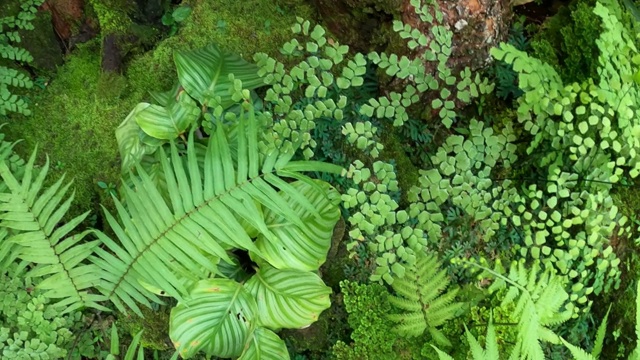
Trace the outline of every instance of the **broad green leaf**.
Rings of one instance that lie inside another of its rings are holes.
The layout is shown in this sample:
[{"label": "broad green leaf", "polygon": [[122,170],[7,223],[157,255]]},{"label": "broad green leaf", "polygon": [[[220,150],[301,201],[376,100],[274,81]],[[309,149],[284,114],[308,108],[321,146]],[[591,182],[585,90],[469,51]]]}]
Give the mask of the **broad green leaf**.
[{"label": "broad green leaf", "polygon": [[167,106],[172,102],[176,100],[181,88],[180,84],[176,83],[169,91],[162,92],[158,91],[150,91],[149,93],[152,97],[157,103],[158,105],[163,106]]},{"label": "broad green leaf", "polygon": [[238,360],[289,360],[290,358],[288,351],[284,342],[279,336],[272,331],[263,327],[258,327],[251,335],[243,353]]},{"label": "broad green leaf", "polygon": [[216,96],[220,96],[220,104],[225,108],[234,103],[228,90],[233,84],[229,77],[232,73],[234,79],[242,81],[242,88],[250,90],[265,85],[262,79],[258,74],[258,67],[254,64],[248,62],[236,55],[224,52],[213,44],[200,49],[184,52],[175,52],[174,58],[180,83],[187,93],[202,104],[213,104]]},{"label": "broad green leaf", "polygon": [[175,21],[175,22],[179,23],[183,21],[190,15],[192,11],[191,7],[187,6],[179,6],[173,11],[172,16]]},{"label": "broad green leaf", "polygon": [[[274,237],[268,238],[263,234],[258,236],[255,245],[262,253],[262,257],[273,266],[280,269],[296,269],[309,271],[316,270],[324,263],[331,244],[333,229],[341,215],[338,205],[340,201],[339,194],[327,182],[313,180],[315,181],[298,181],[290,183],[286,191],[280,191],[282,197],[302,220],[302,226],[296,226],[281,216],[268,209],[264,209],[265,221]],[[313,206],[313,211],[300,205],[304,198]]]},{"label": "broad green leaf", "polygon": [[258,303],[258,324],[272,329],[289,328],[304,328],[317,320],[321,312],[330,307],[330,299],[331,289],[327,287],[319,276],[311,272],[296,270],[280,270],[266,265],[256,271],[255,275],[245,284],[246,289],[251,293]]},{"label": "broad green leaf", "polygon": [[115,132],[122,164],[122,172],[126,173],[137,165],[144,156],[152,153],[156,150],[158,146],[149,145],[142,141],[141,134],[144,134],[136,121],[136,117],[138,113],[145,110],[151,104],[143,103],[138,104],[118,127]]},{"label": "broad green leaf", "polygon": [[[153,288],[158,288],[180,301],[188,296],[189,283],[220,273],[216,261],[233,262],[228,251],[232,249],[246,249],[251,255],[286,265],[290,258],[303,264],[312,259],[312,264],[305,267],[317,269],[326,256],[333,228],[340,214],[336,204],[340,200],[336,190],[330,190],[328,183],[311,179],[293,169],[283,171],[287,177],[297,179],[301,185],[290,183],[276,176],[277,169],[286,169],[293,152],[274,151],[261,157],[258,141],[259,125],[252,108],[246,113],[242,110],[234,124],[217,123],[215,132],[208,140],[206,150],[197,146],[194,130],[190,132],[185,153],[174,143],[170,143],[170,152],[158,151],[157,159],[161,164],[165,188],[159,189],[151,175],[140,166],[136,167],[137,175],[130,177],[130,186],[123,187],[123,202],[115,199],[118,221],[111,213],[105,212],[106,219],[118,240],[113,240],[100,231],[95,232],[102,244],[92,261],[99,267],[99,282],[94,286],[122,312],[129,308],[139,312],[138,303],[148,305],[150,301],[159,301],[154,293],[139,285],[141,280]],[[253,238],[257,234],[269,248],[269,258],[258,248]],[[289,254],[285,253],[277,254],[280,245],[304,253]],[[299,168],[314,168],[301,162]],[[227,131],[236,133],[227,137]]]},{"label": "broad green leaf", "polygon": [[170,317],[170,338],[183,358],[189,358],[202,350],[209,356],[216,356],[225,358],[238,356],[242,353],[244,346],[254,328],[258,308],[253,296],[241,285],[233,280],[223,279],[208,279],[199,281],[190,291],[189,298],[172,309]]},{"label": "broad green leaf", "polygon": [[135,120],[143,131],[148,135],[156,139],[169,140],[175,139],[189,128],[196,123],[200,115],[200,110],[194,100],[189,97],[185,92],[181,92],[178,96],[178,100],[172,102],[166,107],[151,104],[135,114]]}]

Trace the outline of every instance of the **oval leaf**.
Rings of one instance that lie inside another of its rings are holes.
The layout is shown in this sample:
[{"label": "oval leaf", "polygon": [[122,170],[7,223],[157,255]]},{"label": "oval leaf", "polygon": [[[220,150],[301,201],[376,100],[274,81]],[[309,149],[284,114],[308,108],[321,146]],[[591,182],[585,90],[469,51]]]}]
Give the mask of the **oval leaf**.
[{"label": "oval leaf", "polygon": [[288,351],[284,342],[279,336],[272,331],[263,327],[259,327],[252,334],[245,348],[245,350],[238,360],[289,360],[290,358]]},{"label": "oval leaf", "polygon": [[145,133],[150,136],[157,139],[170,140],[174,139],[187,130],[187,128],[196,122],[200,114],[200,110],[194,100],[185,92],[181,92],[178,96],[178,100],[172,102],[169,106],[165,107],[157,105],[150,105],[135,114],[135,118],[136,122]]},{"label": "oval leaf", "polygon": [[225,279],[208,279],[199,281],[190,292],[189,299],[172,309],[170,317],[170,337],[182,357],[189,358],[201,350],[205,351],[207,354],[225,358],[238,356],[242,353],[244,346],[252,331],[257,311],[257,305],[251,294],[236,281]]},{"label": "oval leaf", "polygon": [[141,103],[136,106],[122,123],[118,127],[115,132],[122,163],[122,171],[125,172],[131,169],[140,162],[145,155],[153,153],[159,145],[154,146],[144,142],[140,134],[144,134],[135,120],[138,114],[143,111],[151,105],[147,103]]},{"label": "oval leaf", "polygon": [[297,270],[280,270],[267,266],[258,269],[256,274],[244,285],[257,301],[259,310],[257,319],[259,324],[272,329],[289,328],[303,328],[318,320],[319,314],[330,306],[330,299],[331,289],[327,287],[319,276],[313,273]]},{"label": "oval leaf", "polygon": [[[262,253],[262,257],[273,266],[279,269],[295,269],[307,271],[317,270],[325,261],[330,246],[334,228],[341,215],[338,205],[340,200],[338,192],[325,182],[317,180],[311,183],[300,181],[290,183],[286,190],[281,191],[283,197],[301,218],[304,227],[294,225],[281,216],[276,215],[269,209],[264,210],[266,224],[275,236],[274,238],[268,238],[263,234],[259,235],[255,244]],[[312,204],[316,214],[302,206],[302,201],[297,197],[302,197]]]},{"label": "oval leaf", "polygon": [[242,88],[250,90],[265,85],[262,79],[258,74],[258,67],[254,64],[248,62],[237,55],[223,52],[216,45],[210,45],[204,48],[186,52],[176,52],[174,58],[180,83],[191,96],[203,104],[211,104],[216,96],[220,96],[220,104],[225,108],[234,103],[229,92],[229,88],[233,84],[228,75],[233,74],[235,79],[242,81]]}]

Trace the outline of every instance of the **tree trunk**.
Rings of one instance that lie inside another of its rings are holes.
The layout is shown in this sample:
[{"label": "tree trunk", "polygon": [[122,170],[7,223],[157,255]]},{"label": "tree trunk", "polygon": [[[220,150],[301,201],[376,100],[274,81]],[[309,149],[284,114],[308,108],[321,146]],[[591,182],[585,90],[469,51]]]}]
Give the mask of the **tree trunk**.
[{"label": "tree trunk", "polygon": [[[391,29],[393,19],[401,20],[430,37],[432,24],[421,22],[409,0],[313,0],[325,25],[338,39],[341,43],[351,46],[354,50],[366,52],[372,50],[381,51],[386,49],[392,52],[399,53],[405,48],[404,43]],[[442,24],[453,31],[452,52],[448,65],[455,71],[468,66],[473,70],[484,67],[490,59],[489,49],[505,39],[508,33],[511,10],[508,0],[436,0],[443,15]],[[404,55],[409,51],[404,50]]]}]

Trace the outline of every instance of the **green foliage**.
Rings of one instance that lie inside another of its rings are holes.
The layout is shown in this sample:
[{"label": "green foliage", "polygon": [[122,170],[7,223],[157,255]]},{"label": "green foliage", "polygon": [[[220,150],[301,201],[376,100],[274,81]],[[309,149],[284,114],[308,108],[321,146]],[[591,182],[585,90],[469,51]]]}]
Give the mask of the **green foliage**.
[{"label": "green foliage", "polygon": [[451,343],[438,328],[447,321],[453,318],[463,307],[463,303],[457,303],[453,302],[459,290],[446,291],[449,284],[449,279],[445,270],[440,269],[441,265],[438,261],[436,256],[419,253],[417,261],[407,272],[403,277],[395,279],[391,285],[395,293],[389,300],[392,306],[402,311],[397,314],[390,315],[389,319],[395,322],[394,331],[404,337],[414,337],[422,335],[426,330],[437,344],[451,347]]},{"label": "green foliage", "polygon": [[[119,359],[128,360],[145,360],[145,355],[144,348],[141,341],[144,331],[139,331],[132,339],[131,343],[126,347],[125,352],[122,357],[118,357],[121,355],[121,347],[120,340],[116,326],[114,324],[111,329],[110,338],[110,350],[108,355],[106,356],[106,360],[115,360]],[[171,358],[171,360],[178,360],[178,353],[176,352]]]},{"label": "green foliage", "polygon": [[[272,123],[272,114],[258,111],[249,101],[251,96],[240,79],[246,79],[250,87],[258,84],[252,72],[219,83],[222,90],[210,91],[213,83],[201,81],[209,70],[207,61],[216,62],[209,50],[180,55],[177,63],[185,97],[194,97],[200,101],[206,120],[211,122],[211,137],[206,140],[195,139],[195,129],[189,132],[186,144],[178,144],[170,138],[167,151],[159,147],[155,155],[166,186],[159,189],[145,170],[137,165],[137,175],[130,178],[131,186],[124,185],[122,202],[114,197],[119,221],[107,211],[105,217],[119,241],[114,241],[101,231],[74,232],[87,213],[58,226],[73,198],[64,196],[70,185],[60,180],[47,189],[43,188],[49,164],[35,171],[35,152],[24,168],[22,179],[15,178],[6,160],[0,163],[0,173],[6,185],[3,200],[1,229],[10,231],[10,237],[2,242],[2,264],[17,258],[33,265],[29,276],[45,276],[38,286],[67,313],[84,306],[108,311],[100,302],[109,299],[120,310],[131,309],[140,315],[138,303],[148,306],[160,300],[155,293],[173,296],[178,302],[171,315],[170,334],[182,356],[189,357],[202,350],[217,356],[254,357],[263,352],[282,358],[284,343],[269,329],[306,327],[329,305],[330,290],[314,272],[326,259],[334,226],[340,215],[338,194],[328,184],[305,176],[302,172],[325,171],[340,173],[341,167],[319,162],[291,161],[301,143],[275,144],[264,132],[264,125]],[[255,264],[255,275],[244,273],[233,251],[248,251]],[[226,309],[243,300],[243,312],[227,314]],[[182,124],[184,113],[175,113],[170,119]],[[143,123],[143,127],[162,129],[162,123]],[[222,112],[233,103],[238,101],[237,112]],[[91,232],[98,240],[79,242]],[[207,317],[197,310],[202,308],[210,310]],[[89,293],[90,286],[98,291]]]},{"label": "green foliage", "polygon": [[[516,342],[511,344],[510,349],[505,350],[509,355],[509,359],[545,359],[543,343],[559,344],[563,341],[552,329],[569,320],[573,315],[572,305],[569,301],[569,294],[565,291],[562,277],[556,275],[552,268],[542,269],[539,262],[534,262],[530,268],[525,267],[524,261],[512,263],[509,269],[505,270],[499,261],[495,263],[495,271],[484,266],[463,261],[464,264],[480,268],[482,272],[479,277],[488,277],[495,280],[487,291],[491,292],[498,291],[501,299],[501,308],[513,307],[509,317],[517,324],[514,329],[517,333]],[[498,358],[499,347],[493,324],[493,317],[489,318],[485,349],[481,347],[474,336],[467,330],[467,336],[470,346],[470,350],[474,359]],[[596,350],[601,347],[603,339],[599,336],[597,342]],[[441,359],[450,359],[446,354],[438,350]]]},{"label": "green foliage", "polygon": [[[122,286],[138,279],[178,299],[192,309],[198,308],[193,302],[206,297],[206,293],[224,285],[220,292],[244,294],[243,301],[254,301],[249,280],[246,290],[234,281],[221,279],[201,280],[191,289],[180,281],[180,276],[189,282],[220,272],[216,265],[217,261],[233,263],[224,248],[238,248],[250,251],[262,267],[270,263],[278,267],[271,276],[291,276],[295,281],[290,284],[292,290],[309,285],[304,271],[318,268],[324,261],[330,242],[332,229],[339,215],[332,193],[325,184],[314,182],[300,174],[300,170],[334,170],[331,166],[305,162],[289,163],[294,152],[272,150],[268,156],[261,156],[258,147],[257,122],[251,105],[246,115],[243,109],[238,120],[232,155],[224,128],[220,124],[208,144],[204,161],[205,174],[201,174],[192,131],[189,136],[186,161],[181,160],[175,145],[171,146],[171,165],[163,155],[160,159],[167,184],[169,203],[159,193],[146,173],[139,168],[140,178],[132,178],[137,192],[125,187],[125,199],[128,211],[116,200],[122,228],[110,214],[106,217],[119,239],[129,249],[149,249],[143,252],[136,250],[130,257],[117,259],[105,251],[97,250],[100,260],[96,262],[111,281],[100,288],[123,311],[125,305],[137,309],[131,297],[148,304],[147,299],[156,301],[153,293]],[[238,356],[255,326],[260,324],[277,326],[298,327],[300,323],[278,318],[270,320],[257,318],[257,310],[246,309],[244,321],[234,317],[237,321],[218,330],[213,325],[228,318],[202,319],[198,328],[181,320],[182,306],[178,305],[172,312],[172,336],[182,355],[188,357],[201,349],[220,356]],[[126,250],[98,232],[99,238],[116,254]],[[149,215],[161,221],[151,233],[142,226]],[[221,348],[215,337],[245,334]],[[275,175],[299,179],[297,183],[288,184]],[[314,309],[315,316],[329,304],[324,302]],[[155,263],[153,274],[144,269],[147,263]],[[180,326],[188,326],[189,333],[182,333]],[[287,227],[272,226],[283,222],[289,223]],[[245,332],[229,332],[244,326]],[[325,292],[319,288],[313,293],[317,296]],[[174,259],[170,268],[168,262],[164,258]],[[189,234],[200,234],[197,239]],[[282,300],[273,300],[284,306]],[[194,182],[187,178],[202,180]],[[225,308],[231,304],[221,303]],[[185,252],[174,252],[178,248]],[[212,172],[218,166],[220,171]]]},{"label": "green foliage", "polygon": [[223,52],[215,44],[208,47],[187,52],[176,52],[175,59],[179,82],[173,89],[165,93],[151,93],[159,105],[140,103],[135,108],[119,126],[116,133],[122,161],[122,168],[125,173],[130,170],[146,156],[152,155],[162,145],[181,136],[199,121],[201,113],[200,107],[214,107],[219,103],[224,111],[239,99],[232,97],[228,90],[231,85],[238,90],[255,88],[264,84],[257,73],[257,67],[245,61],[236,55]]},{"label": "green foliage", "polygon": [[184,21],[192,12],[192,8],[188,6],[180,6],[175,8],[172,12],[167,12],[163,15],[162,19],[162,24],[170,28],[168,36],[172,36],[176,34],[178,29],[178,25]]},{"label": "green foliage", "polygon": [[340,341],[332,347],[332,354],[336,359],[345,360],[382,360],[403,358],[400,354],[404,352],[408,353],[404,358],[409,359],[419,355],[419,350],[422,337],[414,340],[401,338],[392,331],[393,323],[388,320],[387,316],[393,309],[389,301],[389,293],[384,287],[378,284],[365,285],[347,281],[343,281],[340,285],[342,290],[344,306],[349,314],[348,319],[349,326],[353,329],[351,336],[352,343],[348,344]]},{"label": "green foliage", "polygon": [[6,256],[19,259],[34,265],[25,276],[32,278],[46,277],[37,284],[39,289],[45,290],[43,294],[47,298],[56,300],[58,306],[64,306],[64,313],[71,312],[83,307],[91,307],[103,310],[108,310],[97,303],[105,299],[99,295],[92,294],[87,290],[94,286],[96,266],[81,263],[92,254],[92,249],[98,244],[94,241],[79,243],[89,232],[75,233],[74,229],[85,219],[88,213],[76,217],[58,228],[59,223],[69,208],[73,197],[66,194],[71,184],[65,185],[62,178],[49,188],[44,188],[43,184],[49,169],[49,162],[39,169],[34,169],[36,154],[35,150],[25,167],[22,179],[16,178],[6,160],[0,161],[0,172],[5,188],[0,199],[2,206],[2,218],[0,225],[6,236],[2,241],[12,245],[11,253],[0,253],[0,264],[5,264]]},{"label": "green foliage", "polygon": [[[28,63],[34,60],[30,53],[19,45],[21,41],[20,31],[34,30],[31,22],[35,17],[37,11],[37,7],[43,3],[43,0],[22,0],[19,13],[13,15],[0,17],[0,57],[15,63]],[[30,89],[34,84],[28,74],[13,68],[6,67],[4,63],[0,65],[0,115],[5,115],[9,112],[14,112],[26,115],[32,114],[23,98],[11,92],[9,87]]]},{"label": "green foliage", "polygon": [[[419,50],[421,55],[411,59],[405,56],[399,57],[395,54],[390,55],[373,52],[368,55],[368,59],[385,71],[386,75],[404,80],[410,80],[401,93],[395,92],[390,92],[389,96],[370,99],[368,104],[361,107],[361,113],[370,117],[393,120],[394,126],[402,126],[409,118],[406,108],[419,102],[428,90],[433,91],[431,106],[438,114],[446,128],[450,128],[456,120],[456,114],[454,110],[457,102],[464,104],[470,103],[472,99],[492,91],[494,86],[489,84],[487,79],[482,79],[478,73],[474,78],[469,68],[465,68],[458,77],[452,74],[452,70],[446,64],[451,54],[453,32],[441,25],[435,25],[431,27],[431,34],[424,34],[408,25],[398,21],[394,21],[393,30],[399,34],[402,39],[408,39],[408,48],[413,51]],[[433,14],[441,22],[443,14],[433,3],[422,4],[421,0],[413,0],[411,3],[414,7],[417,14],[423,22],[432,23],[434,19]],[[427,72],[424,64],[432,64],[437,77]]]},{"label": "green foliage", "polygon": [[[501,61],[495,61],[493,70],[496,78],[496,95],[504,100],[511,98],[517,98],[523,93],[518,86],[517,79],[517,73],[507,64]],[[512,45],[517,49],[523,51],[527,51],[529,48],[529,42],[525,36],[524,21],[527,19],[522,15],[518,20],[514,22],[509,32],[509,37],[507,42]]]},{"label": "green foliage", "polygon": [[495,134],[492,128],[485,128],[483,123],[472,119],[469,125],[468,136],[458,135],[450,135],[431,158],[434,168],[420,171],[419,185],[412,188],[409,194],[410,206],[409,215],[417,219],[419,228],[426,232],[430,239],[439,239],[445,219],[445,214],[441,206],[447,203],[460,208],[475,220],[484,232],[485,241],[489,240],[504,223],[503,218],[498,211],[503,209],[507,212],[510,205],[509,201],[515,192],[509,181],[494,184],[495,168],[509,169],[516,160],[513,130],[508,126],[503,129],[502,134]]},{"label": "green foliage", "polygon": [[[467,340],[470,345],[472,355],[474,360],[499,360],[499,352],[498,344],[492,317],[490,317],[487,329],[485,347],[482,347],[478,341],[468,329],[465,329]],[[453,358],[435,346],[432,345],[437,352],[440,360],[453,360]]]},{"label": "green foliage", "polygon": [[[71,346],[74,341],[74,334],[82,325],[82,314],[76,311],[64,312],[59,308],[50,303],[41,290],[36,288],[37,279],[26,278],[15,265],[0,271],[0,356],[4,359],[62,359],[66,357]],[[2,231],[6,236],[6,230]]]},{"label": "green foliage", "polygon": [[580,84],[564,85],[559,76],[552,68],[507,45],[493,51],[495,57],[511,63],[519,74],[519,85],[525,93],[518,102],[518,120],[530,134],[532,139],[527,150],[548,182],[544,185],[531,184],[519,201],[518,214],[511,217],[515,224],[522,223],[527,249],[522,249],[524,255],[540,258],[546,263],[551,264],[573,281],[571,299],[581,304],[589,304],[586,295],[593,293],[597,294],[616,286],[620,272],[618,268],[619,262],[609,244],[610,236],[628,236],[631,230],[627,218],[619,213],[610,195],[610,188],[625,176],[636,177],[639,172],[636,133],[640,126],[636,120],[634,104],[637,100],[637,85],[630,75],[636,72],[635,63],[630,61],[636,52],[634,43],[621,23],[608,9],[597,3],[594,12],[602,19],[604,30],[596,42],[600,50],[599,84],[592,80]]}]

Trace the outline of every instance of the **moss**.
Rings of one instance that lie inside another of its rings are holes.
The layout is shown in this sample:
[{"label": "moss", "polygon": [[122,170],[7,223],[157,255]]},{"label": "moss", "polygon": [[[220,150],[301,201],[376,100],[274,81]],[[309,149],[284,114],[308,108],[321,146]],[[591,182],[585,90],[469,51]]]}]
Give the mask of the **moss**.
[{"label": "moss", "polygon": [[109,34],[122,34],[127,32],[132,23],[129,14],[135,9],[135,5],[133,2],[125,0],[89,0],[93,14],[98,20],[100,25],[100,29],[103,36]]},{"label": "moss", "polygon": [[119,318],[116,326],[132,336],[134,336],[144,329],[141,339],[141,343],[146,349],[155,350],[167,350],[172,348],[169,338],[169,327],[170,307],[164,307],[157,311],[142,306],[141,310],[144,317],[140,317],[134,314],[127,315]]},{"label": "moss", "polygon": [[393,332],[391,322],[385,317],[393,310],[388,300],[388,291],[382,286],[378,284],[364,285],[346,281],[341,284],[345,308],[348,313],[348,323],[352,330],[350,344],[339,340],[332,348],[333,358],[345,360],[378,360],[413,359],[420,358],[421,349],[426,340],[425,336],[420,337],[403,339]]},{"label": "moss", "polygon": [[[120,167],[118,150],[114,132],[117,127],[137,103],[148,98],[148,91],[168,89],[177,79],[172,58],[173,51],[192,49],[214,42],[226,50],[241,54],[249,60],[255,52],[261,51],[276,54],[281,44],[291,38],[290,25],[295,22],[295,16],[311,17],[311,10],[298,2],[280,12],[276,2],[257,1],[229,2],[222,0],[192,0],[193,13],[185,22],[178,35],[164,40],[156,48],[133,59],[124,76],[116,74],[102,74],[100,67],[100,44],[97,40],[80,46],[71,56],[45,91],[31,93],[33,116],[29,118],[14,117],[10,126],[6,128],[11,139],[25,139],[16,149],[25,157],[38,145],[40,160],[44,161],[45,154],[49,155],[54,166],[52,179],[65,173],[75,181],[76,195],[70,215],[76,215],[87,210],[100,211],[99,203],[108,204],[110,200],[108,194],[97,186],[98,181],[117,184],[120,177]],[[226,21],[226,30],[222,31],[217,25],[219,21]],[[266,20],[270,21],[270,32],[264,31]]]},{"label": "moss", "polygon": [[15,119],[5,128],[11,139],[25,139],[17,148],[18,152],[26,158],[37,145],[40,159],[44,160],[45,154],[49,154],[53,167],[49,181],[66,173],[68,179],[74,179],[76,191],[74,204],[69,214],[78,214],[87,210],[98,210],[98,201],[101,195],[96,184],[100,181],[117,183],[119,176],[119,162],[114,130],[135,103],[130,100],[124,102],[125,82],[117,75],[110,78],[100,73],[99,45],[94,42],[80,47],[77,51],[59,71],[57,77],[46,90],[36,94],[32,99],[31,108],[34,116],[23,119]]},{"label": "moss", "polygon": [[601,21],[599,17],[593,13],[595,0],[579,0],[562,9],[544,24],[541,31],[535,35],[531,43],[534,52],[534,56],[556,67],[563,79],[568,82],[583,81],[589,78],[597,79],[598,58],[599,52],[595,42],[602,31]]},{"label": "moss", "polygon": [[400,134],[398,134],[398,129],[394,128],[390,123],[386,123],[378,132],[380,136],[380,143],[384,144],[384,148],[380,155],[380,160],[387,162],[395,161],[395,170],[399,186],[402,191],[402,196],[401,205],[409,204],[406,196],[410,188],[418,184],[419,174],[419,170],[407,155],[404,150],[401,140]]}]

